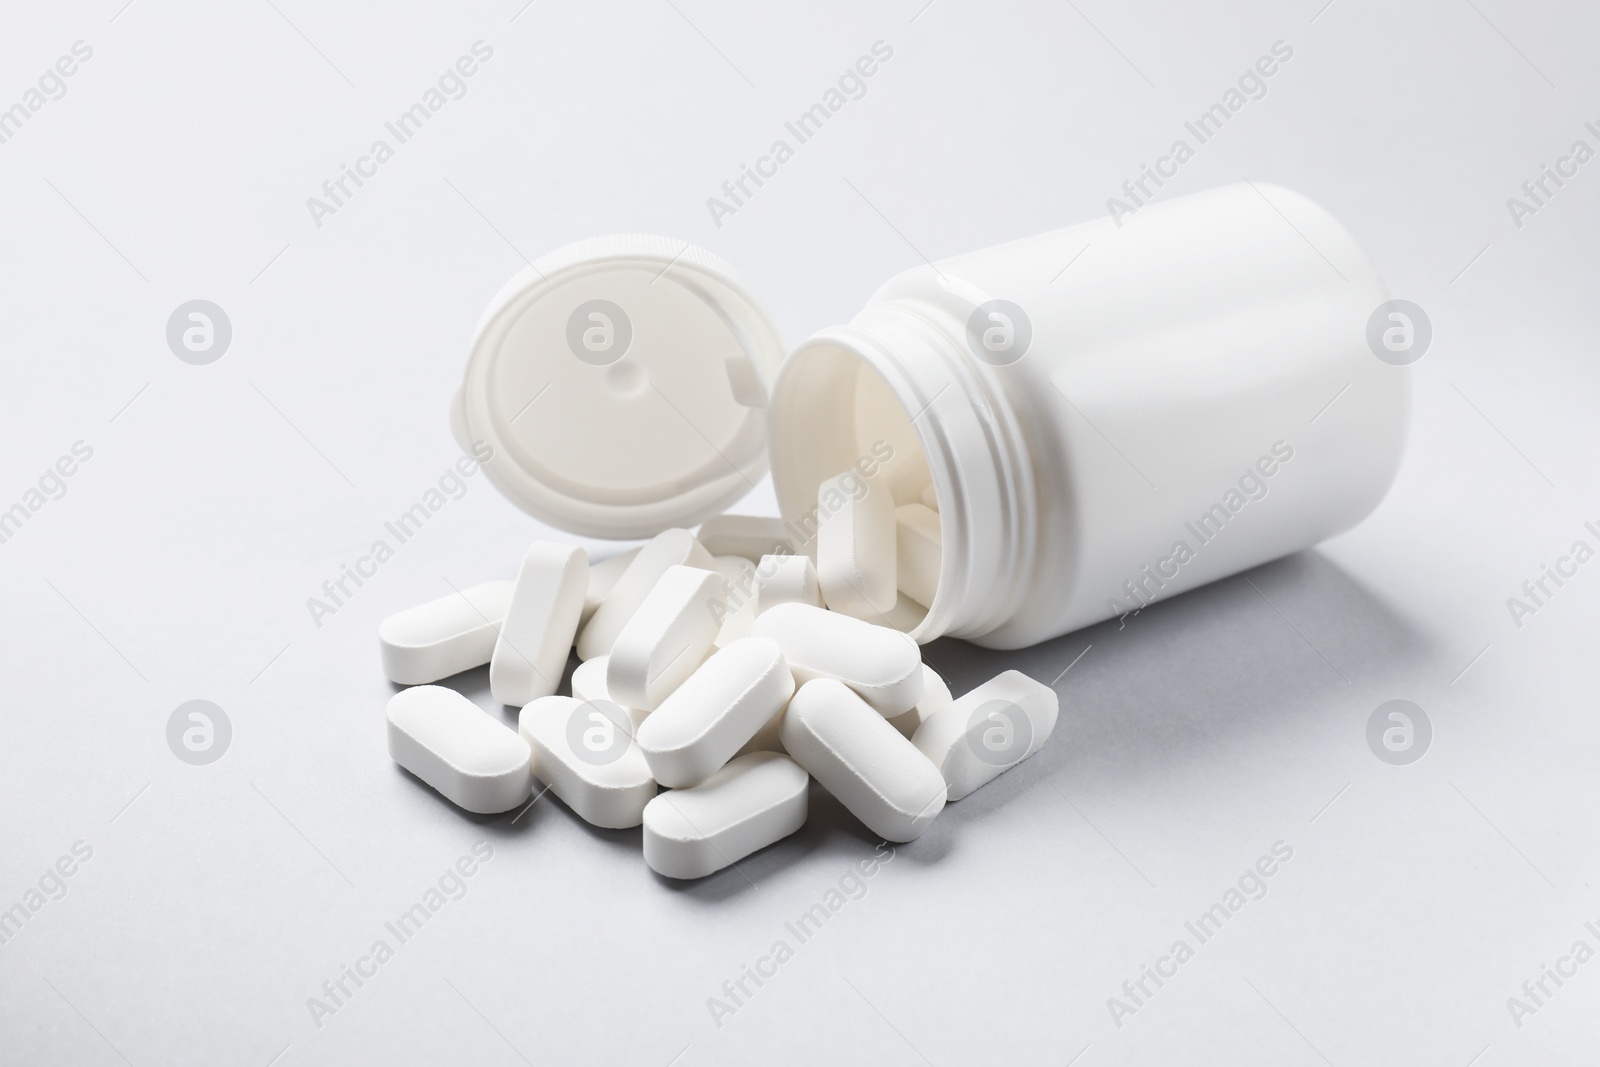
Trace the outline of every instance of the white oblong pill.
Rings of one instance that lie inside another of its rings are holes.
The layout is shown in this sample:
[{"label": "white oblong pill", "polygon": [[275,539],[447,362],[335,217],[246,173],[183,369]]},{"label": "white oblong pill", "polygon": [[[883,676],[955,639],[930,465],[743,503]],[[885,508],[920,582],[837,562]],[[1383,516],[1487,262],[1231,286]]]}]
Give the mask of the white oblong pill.
[{"label": "white oblong pill", "polygon": [[806,822],[809,774],[790,759],[778,753],[762,752],[736,758],[697,786],[661,793],[648,803],[643,814],[643,850],[646,863],[662,876],[681,879],[705,877],[798,830]]},{"label": "white oblong pill", "polygon": [[921,834],[946,803],[946,782],[929,759],[850,689],[839,682],[823,678],[804,683],[792,698],[782,720],[781,735],[785,750],[873,832],[890,841],[910,841]]},{"label": "white oblong pill", "polygon": [[608,701],[585,702],[570,697],[552,696],[536,699],[521,710],[518,731],[530,748],[532,773],[584,820],[599,827],[619,829],[640,825],[645,806],[657,791],[642,752],[630,734],[632,727],[625,710]]},{"label": "white oblong pill", "polygon": [[482,583],[388,616],[379,626],[380,651],[385,677],[399,685],[427,684],[488,663],[512,598],[515,581],[499,580]]},{"label": "white oblong pill", "polygon": [[500,704],[520,706],[557,691],[572,647],[588,585],[588,562],[583,548],[549,541],[537,541],[530,547],[519,570],[512,598],[490,661],[490,692]]},{"label": "white oblong pill", "polygon": [[923,692],[916,705],[908,711],[892,717],[888,720],[902,735],[910,739],[923,722],[950,705],[954,699],[943,678],[925,663],[922,668]]},{"label": "white oblong pill", "polygon": [[1058,715],[1058,698],[1053,689],[1013,669],[994,677],[929,717],[913,735],[913,744],[939,768],[948,788],[948,797],[952,802],[964,797],[1038,751],[1052,734]]},{"label": "white oblong pill", "polygon": [[714,558],[714,567],[725,581],[725,594],[718,610],[722,621],[713,644],[719,649],[749,635],[756,616],[755,590],[756,582],[756,568],[754,563],[740,556],[719,556]]},{"label": "white oblong pill", "polygon": [[641,547],[578,635],[576,650],[580,659],[585,660],[610,653],[617,637],[668,568],[675,565],[685,565],[710,570],[713,566],[713,558],[687,530],[673,528],[663,532]]},{"label": "white oblong pill", "polygon": [[392,696],[387,705],[388,750],[394,760],[462,809],[486,815],[506,811],[526,801],[531,791],[530,746],[514,731],[478,708],[470,699],[446,687],[426,685],[406,689]]},{"label": "white oblong pill", "polygon": [[610,652],[606,683],[613,700],[630,708],[653,709],[699,667],[713,647],[719,629],[718,612],[724,592],[724,581],[715,571],[683,566],[669,567],[618,635]]},{"label": "white oblong pill", "polygon": [[774,517],[721,514],[707,519],[700,527],[698,537],[701,544],[715,556],[738,556],[752,562],[759,560],[763,555],[793,551],[790,534],[784,520]]},{"label": "white oblong pill", "polygon": [[[606,686],[606,672],[609,661],[609,656],[603,656],[580,663],[574,670],[571,681],[571,697],[586,702],[613,701]],[[648,711],[619,705],[626,712],[631,726],[631,734],[636,738],[638,729],[648,715]]]},{"label": "white oblong pill", "polygon": [[729,597],[753,598],[756,582],[755,563],[742,557],[734,555],[713,556],[713,569],[730,585]]},{"label": "white oblong pill", "polygon": [[819,527],[816,539],[816,566],[823,597],[830,609],[860,618],[872,618],[893,608],[896,600],[896,542],[894,500],[887,485],[862,477],[854,469],[824,481],[818,488]]},{"label": "white oblong pill", "polygon": [[939,515],[919,502],[896,508],[897,582],[898,590],[924,606],[931,604],[937,588],[942,558],[940,523]]},{"label": "white oblong pill", "polygon": [[571,696],[582,701],[610,700],[611,698],[605,684],[605,676],[609,659],[608,655],[581,662],[574,670],[571,679]]},{"label": "white oblong pill", "polygon": [[824,603],[814,563],[808,555],[766,555],[758,562],[755,569],[755,612],[757,616],[781,603],[799,603],[820,608]]},{"label": "white oblong pill", "polygon": [[651,713],[638,730],[637,740],[657,782],[675,789],[703,781],[723,766],[778,713],[794,693],[794,680],[778,644],[769,638],[751,637],[735,642],[711,656]]},{"label": "white oblong pill", "polygon": [[846,683],[886,718],[913,708],[922,695],[923,679],[919,646],[904,633],[824,609],[793,603],[779,605],[759,616],[752,634],[777,640],[799,685],[816,678],[830,678]]},{"label": "white oblong pill", "polygon": [[588,622],[601,602],[612,592],[621,576],[640,550],[636,547],[603,560],[590,562],[588,582],[583,609],[580,619],[580,627]]}]

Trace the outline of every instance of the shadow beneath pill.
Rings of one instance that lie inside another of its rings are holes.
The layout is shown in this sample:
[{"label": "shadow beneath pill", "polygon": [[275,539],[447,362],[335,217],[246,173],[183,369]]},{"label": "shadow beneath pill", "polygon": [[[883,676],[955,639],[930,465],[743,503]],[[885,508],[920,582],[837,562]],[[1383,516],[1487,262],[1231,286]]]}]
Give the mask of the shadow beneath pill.
[{"label": "shadow beneath pill", "polygon": [[882,840],[871,833],[830,794],[813,780],[809,793],[807,821],[795,833],[699,880],[677,880],[650,872],[657,885],[698,903],[715,904],[752,892],[771,881],[813,876],[817,870],[829,871],[853,865],[872,854]]},{"label": "shadow beneath pill", "polygon": [[563,674],[557,692],[562,694],[571,695],[572,691],[572,676],[577,667],[582,664],[575,651],[570,652],[566,663],[563,669]]},{"label": "shadow beneath pill", "polygon": [[[1328,719],[1359,707],[1362,722],[1376,693],[1398,685],[1434,659],[1446,680],[1459,664],[1447,663],[1396,603],[1358,581],[1320,550],[1308,550],[1103,623],[1022,650],[998,651],[947,638],[923,647],[923,656],[958,696],[1003,671],[1014,669],[1052,686],[1061,697],[1061,715],[1051,739],[1036,755],[944,810],[920,839],[893,846],[896,856],[918,865],[939,863],[979,828],[965,826],[1020,800],[1082,815],[1158,788],[1178,770],[1234,760],[1237,747],[1267,733],[1289,733],[1323,745]],[[660,888],[709,905],[749,893],[770,879],[807,877],[868,857],[881,841],[819,784],[812,782],[807,822],[798,832],[703,879],[682,881],[650,874]],[[570,819],[591,837],[637,853],[642,831],[591,827],[548,793],[512,826],[509,815],[479,816],[456,809],[423,782],[399,770],[468,822],[496,836],[519,835],[545,819]],[[496,705],[490,695],[487,666],[439,682],[501,715],[515,729],[518,709]],[[569,692],[576,656],[567,662],[560,691]]]},{"label": "shadow beneath pill", "polygon": [[952,842],[935,833],[943,816],[936,817],[922,836],[910,843],[885,843],[883,838],[871,830],[818,782],[812,779],[807,822],[795,836],[808,844],[810,852],[848,862],[861,856],[863,847],[868,853],[880,846],[892,847],[901,855],[914,857],[919,862],[938,862],[950,849]]},{"label": "shadow beneath pill", "polygon": [[[453,690],[482,706],[488,707],[493,703],[490,695],[489,668],[487,664],[429,683]],[[392,683],[393,691],[397,692],[410,687]]]},{"label": "shadow beneath pill", "polygon": [[[499,704],[493,697],[490,682],[489,665],[484,665],[432,683],[453,690],[468,698],[491,714],[496,714],[512,729],[517,729],[517,720],[521,710],[520,706]],[[570,695],[572,673],[580,663],[575,653],[568,656],[557,692],[566,695]],[[391,682],[391,691],[397,693],[409,687]]]},{"label": "shadow beneath pill", "polygon": [[642,852],[642,827],[638,826],[622,829],[615,829],[599,827],[585,821],[568,807],[552,793],[540,802],[540,806],[552,800],[555,807],[561,808],[559,814],[569,820],[591,839],[625,850],[636,856]]},{"label": "shadow beneath pill", "polygon": [[714,905],[755,891],[769,880],[801,867],[810,851],[797,833],[762,849],[702,878],[682,880],[667,877],[649,869],[649,875],[657,886],[697,903]]},{"label": "shadow beneath pill", "polygon": [[940,862],[955,845],[955,838],[938,832],[944,817],[943,812],[936,816],[921,836],[911,842],[887,843],[851,813],[814,778],[811,785],[809,818],[801,833],[814,836],[817,851],[828,851],[844,846],[839,852],[839,858],[846,861],[860,856],[863,845],[869,851],[882,845],[894,848],[898,855],[907,857],[920,864]]},{"label": "shadow beneath pill", "polygon": [[463,822],[479,828],[500,838],[508,838],[526,833],[532,824],[538,821],[538,809],[543,806],[543,801],[519,817],[527,802],[505,812],[483,814],[471,812],[456,805],[427,783],[399,764],[391,762],[395,773],[410,783],[411,787],[427,795],[430,801],[451,813]]},{"label": "shadow beneath pill", "polygon": [[1072,743],[1063,722],[1059,723],[1045,749],[1002,774],[960,800],[948,802],[927,833],[912,845],[918,845],[941,832],[952,835],[952,841],[942,842],[943,849],[948,850],[954,842],[958,842],[966,822],[979,823],[993,812],[1020,798],[1030,800],[1042,792],[1048,801],[1059,805],[1063,812],[1070,811],[1066,797],[1058,795],[1051,778],[1055,768],[1050,760],[1042,758],[1049,747],[1058,746],[1066,750]]},{"label": "shadow beneath pill", "polygon": [[960,822],[1051,786],[1076,800],[1088,791],[1108,801],[1139,793],[1191,766],[1234,758],[1229,751],[1268,734],[1299,734],[1306,744],[1324,743],[1328,721],[1349,714],[1361,722],[1379,697],[1416,676],[1420,664],[1437,660],[1443,683],[1453,670],[1399,605],[1360,582],[1315,548],[1281,559],[1115,619],[1025,649],[997,651],[946,638],[924,646],[924,657],[958,696],[1003,670],[1015,669],[1049,685],[1061,696],[1061,714],[1051,740],[1033,757],[945,810],[938,821]]},{"label": "shadow beneath pill", "polygon": [[921,836],[911,842],[889,842],[870,830],[821,785],[813,779],[810,810],[807,823],[797,837],[804,835],[810,843],[810,850],[820,861],[811,867],[829,869],[840,864],[849,866],[873,855],[888,851],[917,865],[930,865],[943,861],[959,843],[959,836],[945,831],[943,810],[928,826]]},{"label": "shadow beneath pill", "polygon": [[598,827],[585,821],[539,779],[534,777],[530,804],[525,804],[502,817],[509,821],[515,817],[517,832],[524,831],[528,825],[554,820],[570,823],[595,840],[630,850],[636,854],[642,848],[642,829],[638,826],[622,829],[614,829]]}]

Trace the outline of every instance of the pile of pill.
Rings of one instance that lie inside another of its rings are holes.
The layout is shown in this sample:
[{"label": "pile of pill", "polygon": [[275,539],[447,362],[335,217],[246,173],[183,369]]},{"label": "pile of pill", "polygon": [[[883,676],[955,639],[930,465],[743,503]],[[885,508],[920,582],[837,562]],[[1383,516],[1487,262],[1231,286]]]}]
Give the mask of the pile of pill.
[{"label": "pile of pill", "polygon": [[[643,827],[643,858],[660,875],[681,879],[704,877],[796,831],[806,819],[812,777],[878,837],[901,843],[918,837],[949,801],[959,800],[1040,749],[1054,729],[1059,704],[1052,688],[1010,670],[957,699],[922,659],[918,643],[889,623],[906,598],[929,605],[940,575],[940,527],[932,496],[898,507],[882,485],[852,478],[818,490],[840,504],[824,510],[810,545],[793,545],[779,519],[724,514],[705,521],[698,535],[670,528],[638,548],[591,565],[583,548],[539,540],[529,549],[514,581],[491,581],[388,617],[379,628],[384,672],[403,689],[388,701],[388,741],[391,758],[458,806],[475,813],[506,812],[529,801],[535,778],[584,821],[606,828]],[[516,732],[451,688],[428,684],[487,663],[493,699],[521,708]],[[579,658],[567,695],[557,693],[572,650]]]}]

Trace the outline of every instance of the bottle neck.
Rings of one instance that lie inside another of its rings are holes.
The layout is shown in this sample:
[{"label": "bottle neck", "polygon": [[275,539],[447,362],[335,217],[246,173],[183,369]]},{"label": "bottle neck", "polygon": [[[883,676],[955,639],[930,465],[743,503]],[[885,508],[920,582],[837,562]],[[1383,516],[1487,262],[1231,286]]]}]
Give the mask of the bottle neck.
[{"label": "bottle neck", "polygon": [[[880,434],[873,421],[909,423],[932,478],[940,518],[942,553],[940,581],[926,616],[910,633],[922,642],[938,636],[979,637],[1004,623],[1017,611],[1029,589],[1038,536],[1035,481],[1021,426],[993,368],[979,361],[966,348],[964,326],[943,309],[921,301],[898,299],[872,304],[848,324],[823,330],[799,346],[787,359],[771,397],[772,470],[780,508],[790,522],[817,505],[816,486],[845,468],[877,441],[896,437],[894,426]],[[877,413],[861,401],[863,371],[880,377],[901,410]]]}]

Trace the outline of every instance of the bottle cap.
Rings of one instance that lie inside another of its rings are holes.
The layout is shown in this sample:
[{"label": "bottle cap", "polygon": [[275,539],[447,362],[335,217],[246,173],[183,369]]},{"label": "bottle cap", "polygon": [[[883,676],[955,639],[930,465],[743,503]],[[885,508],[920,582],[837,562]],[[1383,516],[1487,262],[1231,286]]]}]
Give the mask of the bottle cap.
[{"label": "bottle cap", "polygon": [[785,351],[768,315],[740,276],[719,257],[687,243],[658,236],[627,234],[587,239],[544,255],[513,277],[492,300],[477,326],[462,386],[452,403],[452,432],[464,450],[483,442],[493,450],[483,469],[500,491],[529,514],[570,533],[610,539],[644,538],[673,526],[692,526],[723,510],[757,485],[768,470],[766,398]]}]

